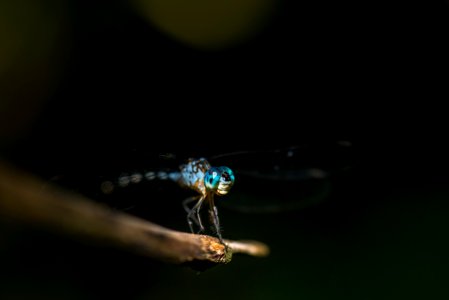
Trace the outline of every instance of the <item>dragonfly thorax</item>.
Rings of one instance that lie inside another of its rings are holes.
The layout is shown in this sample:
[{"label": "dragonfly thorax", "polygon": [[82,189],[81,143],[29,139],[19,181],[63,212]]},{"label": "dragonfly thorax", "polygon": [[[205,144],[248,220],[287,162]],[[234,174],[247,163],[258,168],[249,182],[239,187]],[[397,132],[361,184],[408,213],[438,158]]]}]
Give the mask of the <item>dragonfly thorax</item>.
[{"label": "dragonfly thorax", "polygon": [[222,166],[220,167],[212,167],[206,159],[201,158],[199,159],[189,159],[187,163],[181,166],[180,171],[180,177],[178,183],[183,186],[193,189],[205,196],[208,193],[212,193],[218,195],[224,195],[228,193],[233,185],[235,178],[233,172],[230,168]]}]

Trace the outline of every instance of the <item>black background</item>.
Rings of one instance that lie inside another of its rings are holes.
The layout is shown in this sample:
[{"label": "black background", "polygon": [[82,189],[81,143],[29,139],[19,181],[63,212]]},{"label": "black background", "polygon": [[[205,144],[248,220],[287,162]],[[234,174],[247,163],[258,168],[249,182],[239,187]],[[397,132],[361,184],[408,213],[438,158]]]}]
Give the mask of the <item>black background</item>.
[{"label": "black background", "polygon": [[[298,296],[309,299],[389,299],[404,295],[414,298],[447,296],[447,232],[448,194],[447,123],[445,83],[449,10],[447,1],[390,1],[372,2],[280,1],[272,18],[258,35],[230,48],[208,51],[188,47],[156,30],[123,1],[69,1],[68,23],[61,53],[64,63],[55,88],[42,105],[40,114],[27,131],[13,142],[3,145],[2,154],[5,159],[47,180],[56,175],[64,175],[71,189],[82,193],[98,178],[136,169],[159,166],[159,154],[174,153],[178,158],[205,156],[242,150],[274,149],[296,145],[326,145],[318,152],[327,155],[326,146],[338,141],[350,141],[353,145],[350,171],[332,181],[333,189],[329,199],[313,207],[274,215],[243,215],[223,209],[220,213],[227,237],[256,239],[269,243],[274,253],[264,260],[236,256],[231,264],[197,275],[191,270],[164,265],[112,249],[89,245],[24,228],[4,228],[2,258],[4,298],[87,299],[114,297],[129,299],[163,298],[219,298],[240,297],[262,299],[274,296],[287,299]],[[142,204],[146,198],[159,199],[167,195],[163,187],[150,186],[150,193],[142,188],[125,197],[126,206],[133,206],[133,212],[178,230],[187,230],[180,202]],[[168,198],[184,197],[183,193],[171,190]],[[311,159],[320,161],[316,153]]]}]

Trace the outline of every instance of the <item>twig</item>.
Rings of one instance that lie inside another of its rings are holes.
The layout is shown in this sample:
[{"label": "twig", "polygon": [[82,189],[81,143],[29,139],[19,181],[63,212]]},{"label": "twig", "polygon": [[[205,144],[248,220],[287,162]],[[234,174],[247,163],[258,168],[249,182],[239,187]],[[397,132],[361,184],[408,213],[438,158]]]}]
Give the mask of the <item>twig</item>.
[{"label": "twig", "polygon": [[253,241],[225,241],[228,247],[227,249],[214,237],[174,231],[122,212],[115,211],[106,206],[94,202],[81,196],[72,194],[62,189],[55,187],[42,188],[46,182],[18,170],[4,162],[0,162],[0,217],[10,220],[44,228],[64,234],[69,234],[73,236],[91,241],[125,249],[131,252],[149,257],[169,263],[182,264],[210,263],[212,265],[230,262],[233,253],[240,253],[255,256],[267,256],[269,251],[267,246],[259,242]]}]

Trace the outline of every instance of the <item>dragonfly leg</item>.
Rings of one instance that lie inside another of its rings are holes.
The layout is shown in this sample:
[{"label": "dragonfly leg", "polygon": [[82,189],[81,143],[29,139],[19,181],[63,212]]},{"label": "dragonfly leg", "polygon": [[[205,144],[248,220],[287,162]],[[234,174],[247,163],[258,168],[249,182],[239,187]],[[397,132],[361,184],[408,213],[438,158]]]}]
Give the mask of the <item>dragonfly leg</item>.
[{"label": "dragonfly leg", "polygon": [[[193,228],[193,221],[200,229],[197,233],[204,231],[204,228],[201,221],[199,213],[202,204],[204,200],[204,197],[198,196],[193,196],[195,197],[190,197],[185,200],[183,204],[185,209],[187,213],[187,221],[189,225],[191,232],[193,233],[195,232]],[[194,205],[192,209],[188,208],[188,204],[194,201],[197,200],[199,201]]]},{"label": "dragonfly leg", "polygon": [[190,213],[191,209],[190,207],[189,209],[189,204],[193,202],[198,200],[201,197],[199,196],[194,196],[186,198],[183,202],[183,206],[186,212],[186,213]]},{"label": "dragonfly leg", "polygon": [[202,197],[198,202],[196,206],[198,206],[198,208],[196,210],[196,219],[197,219],[199,224],[200,230],[198,233],[199,233],[204,231],[204,228],[201,221],[200,213],[200,209],[201,205],[204,200],[204,197]]},{"label": "dragonfly leg", "polygon": [[220,225],[218,215],[218,211],[215,205],[213,205],[210,209],[209,211],[215,228],[216,233],[220,241],[224,246],[225,244],[222,237],[220,229]]},{"label": "dragonfly leg", "polygon": [[197,226],[199,226],[199,224],[198,220],[195,219],[191,213],[193,209],[189,208],[189,204],[192,202],[196,201],[201,197],[199,196],[193,196],[186,198],[183,202],[183,206],[187,214],[187,221],[191,232],[194,233],[193,224],[192,220],[194,221]]}]

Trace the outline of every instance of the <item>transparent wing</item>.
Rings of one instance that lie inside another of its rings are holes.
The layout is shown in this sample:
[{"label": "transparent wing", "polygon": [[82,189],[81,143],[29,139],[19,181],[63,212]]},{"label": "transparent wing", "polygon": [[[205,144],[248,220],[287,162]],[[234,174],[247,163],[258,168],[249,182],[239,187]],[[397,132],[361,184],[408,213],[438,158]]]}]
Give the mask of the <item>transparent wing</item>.
[{"label": "transparent wing", "polygon": [[299,209],[319,203],[329,198],[332,193],[334,179],[350,171],[354,164],[353,148],[351,143],[346,141],[337,141],[339,142],[303,145],[271,150],[241,151],[213,156],[209,160],[215,165],[227,165],[233,169],[236,177],[236,182],[233,189],[225,199],[221,200],[219,206],[246,213],[272,213],[289,210]]}]

